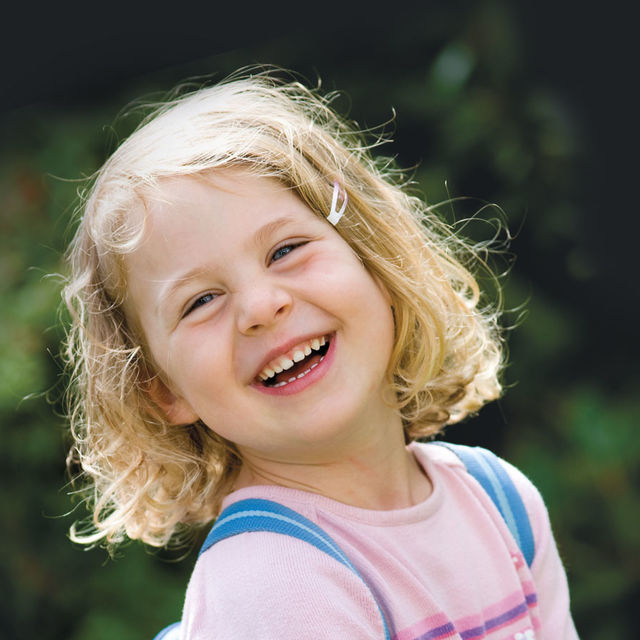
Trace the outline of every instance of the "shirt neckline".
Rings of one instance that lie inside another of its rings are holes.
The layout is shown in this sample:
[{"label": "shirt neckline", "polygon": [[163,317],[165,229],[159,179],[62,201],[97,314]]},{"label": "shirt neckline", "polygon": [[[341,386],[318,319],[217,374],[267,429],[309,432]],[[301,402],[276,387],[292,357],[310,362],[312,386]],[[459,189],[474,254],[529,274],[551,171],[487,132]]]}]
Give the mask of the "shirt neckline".
[{"label": "shirt neckline", "polygon": [[224,508],[243,499],[258,498],[275,501],[295,510],[302,514],[315,520],[321,512],[328,512],[343,519],[376,526],[398,526],[423,520],[431,516],[439,509],[444,496],[443,477],[441,465],[436,463],[429,454],[434,447],[412,442],[408,447],[431,481],[432,492],[425,500],[409,507],[399,509],[385,510],[367,509],[347,504],[319,494],[291,488],[271,485],[257,485],[240,489],[231,493],[223,500],[222,507]]}]

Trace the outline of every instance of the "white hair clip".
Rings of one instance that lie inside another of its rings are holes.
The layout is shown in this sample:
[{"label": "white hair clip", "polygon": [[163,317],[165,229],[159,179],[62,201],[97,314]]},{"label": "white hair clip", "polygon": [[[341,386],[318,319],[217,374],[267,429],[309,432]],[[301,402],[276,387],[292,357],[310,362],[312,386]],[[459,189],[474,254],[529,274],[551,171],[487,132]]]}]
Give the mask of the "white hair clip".
[{"label": "white hair clip", "polygon": [[[334,181],[334,187],[331,207],[331,211],[326,219],[335,227],[343,215],[345,211],[348,199],[346,191],[339,185],[338,181]],[[340,210],[336,210],[339,193],[342,193],[343,201]]]}]

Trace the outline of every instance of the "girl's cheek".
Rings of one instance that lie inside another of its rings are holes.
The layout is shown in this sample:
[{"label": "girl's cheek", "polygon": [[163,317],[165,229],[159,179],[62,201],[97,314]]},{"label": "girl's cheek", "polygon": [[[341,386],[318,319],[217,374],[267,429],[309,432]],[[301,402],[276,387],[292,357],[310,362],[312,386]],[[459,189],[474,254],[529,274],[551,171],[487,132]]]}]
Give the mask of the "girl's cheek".
[{"label": "girl's cheek", "polygon": [[184,375],[188,375],[201,368],[206,363],[215,362],[219,357],[219,338],[206,323],[201,323],[175,333],[168,342],[166,350],[166,362],[169,369],[180,371]]},{"label": "girl's cheek", "polygon": [[304,264],[301,271],[305,276],[316,278],[330,278],[337,280],[349,278],[353,272],[361,266],[356,258],[339,251],[332,251],[311,256]]}]

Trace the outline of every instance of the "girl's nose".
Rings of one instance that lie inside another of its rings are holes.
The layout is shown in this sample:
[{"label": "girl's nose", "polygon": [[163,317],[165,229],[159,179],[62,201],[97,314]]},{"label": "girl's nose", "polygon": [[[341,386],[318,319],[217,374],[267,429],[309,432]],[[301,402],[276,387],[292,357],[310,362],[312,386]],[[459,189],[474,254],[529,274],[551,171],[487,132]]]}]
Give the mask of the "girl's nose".
[{"label": "girl's nose", "polygon": [[292,306],[292,298],[286,290],[280,287],[255,283],[240,295],[237,317],[237,325],[240,332],[246,334],[254,334],[272,326],[287,316]]}]

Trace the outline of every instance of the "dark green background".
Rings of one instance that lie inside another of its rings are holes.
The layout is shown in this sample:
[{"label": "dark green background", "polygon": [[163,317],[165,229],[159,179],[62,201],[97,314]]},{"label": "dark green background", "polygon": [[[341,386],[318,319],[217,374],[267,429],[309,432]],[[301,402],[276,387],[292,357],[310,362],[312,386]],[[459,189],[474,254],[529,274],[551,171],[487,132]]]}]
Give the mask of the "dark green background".
[{"label": "dark green background", "polygon": [[[293,69],[313,82],[320,76],[325,89],[346,92],[336,105],[366,128],[395,119],[384,128],[394,142],[382,149],[404,167],[414,167],[417,186],[433,205],[449,197],[470,197],[440,209],[449,220],[468,217],[490,202],[500,206],[512,235],[511,253],[495,264],[511,268],[505,288],[510,352],[506,395],[472,420],[448,429],[450,440],[489,446],[527,472],[545,496],[570,582],[575,622],[583,639],[632,638],[633,605],[638,602],[640,565],[637,491],[640,445],[635,433],[638,412],[636,218],[634,191],[637,181],[632,125],[636,112],[630,88],[636,82],[629,19],[609,2],[604,13],[544,2],[534,4],[494,1],[384,5],[263,5],[201,9],[178,7],[146,14],[110,6],[92,19],[77,11],[19,9],[3,45],[2,157],[0,161],[0,286],[2,290],[0,350],[2,557],[1,562],[0,637],[15,639],[122,640],[151,638],[161,626],[179,617],[184,589],[195,555],[148,551],[131,543],[112,561],[103,550],[84,551],[70,543],[65,534],[74,517],[65,476],[65,421],[59,416],[60,372],[55,356],[61,336],[58,320],[59,280],[47,275],[59,271],[79,179],[95,171],[135,122],[134,115],[115,121],[123,106],[135,98],[168,89],[188,77],[213,74],[218,78],[246,63],[274,63]],[[465,231],[477,240],[491,233],[491,224],[474,222]],[[477,218],[490,220],[499,214],[488,207]]]}]

